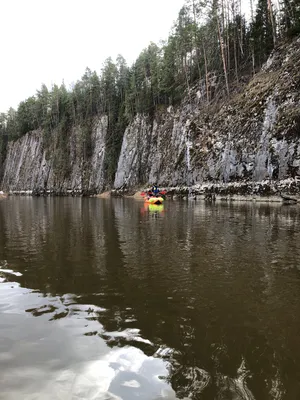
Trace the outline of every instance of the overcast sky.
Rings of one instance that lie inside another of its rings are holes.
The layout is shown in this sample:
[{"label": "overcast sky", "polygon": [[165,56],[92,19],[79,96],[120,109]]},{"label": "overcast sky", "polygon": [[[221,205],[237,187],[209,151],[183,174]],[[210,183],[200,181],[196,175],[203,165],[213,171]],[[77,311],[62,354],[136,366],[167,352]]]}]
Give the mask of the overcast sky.
[{"label": "overcast sky", "polygon": [[43,82],[50,88],[52,83],[60,84],[63,78],[67,85],[81,77],[87,66],[99,73],[104,60],[110,56],[114,59],[118,54],[122,54],[130,65],[134,61],[142,50],[152,41],[156,43],[167,38],[173,22],[176,18],[185,0],[0,0],[0,13],[1,17],[0,26],[1,48],[0,71],[0,112],[6,112],[10,106],[17,108],[19,102],[34,94]]},{"label": "overcast sky", "polygon": [[[0,36],[1,40],[0,77],[0,112],[6,112],[10,106],[17,108],[19,102],[35,94],[43,82],[50,88],[54,83],[61,84],[63,78],[67,86],[81,77],[87,67],[100,73],[103,62],[110,55],[114,60],[118,54],[122,54],[130,65],[151,41],[156,43],[167,38],[173,23],[177,18],[179,10],[184,5],[184,0],[0,0]],[[248,4],[248,0],[242,0],[243,4]]]}]

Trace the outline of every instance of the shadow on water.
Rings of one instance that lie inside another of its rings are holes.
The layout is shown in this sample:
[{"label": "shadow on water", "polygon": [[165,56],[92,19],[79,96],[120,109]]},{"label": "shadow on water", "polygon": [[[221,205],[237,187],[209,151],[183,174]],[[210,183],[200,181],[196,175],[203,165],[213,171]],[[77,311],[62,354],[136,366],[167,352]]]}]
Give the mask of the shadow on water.
[{"label": "shadow on water", "polygon": [[48,321],[65,320],[76,313],[92,324],[82,333],[89,339],[101,337],[110,348],[136,347],[145,354],[165,360],[168,367],[168,379],[179,398],[188,397],[195,399],[297,399],[300,395],[300,330],[299,280],[300,238],[299,210],[297,206],[283,207],[278,205],[219,203],[208,205],[201,203],[167,203],[162,210],[151,211],[131,199],[35,199],[19,198],[0,203],[0,258],[3,269],[18,271],[21,276],[5,274],[7,281],[17,281],[22,287],[44,294],[44,300],[37,300],[37,306],[26,308],[27,312],[37,317],[47,317]]}]

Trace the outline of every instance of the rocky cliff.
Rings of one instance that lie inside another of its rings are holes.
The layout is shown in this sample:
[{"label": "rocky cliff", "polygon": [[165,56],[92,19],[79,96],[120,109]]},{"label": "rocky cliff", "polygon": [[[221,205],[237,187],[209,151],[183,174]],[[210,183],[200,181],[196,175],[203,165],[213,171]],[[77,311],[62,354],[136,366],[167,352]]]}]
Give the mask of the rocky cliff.
[{"label": "rocky cliff", "polygon": [[[125,131],[114,184],[115,188],[134,187],[155,183],[165,186],[187,186],[195,189],[212,188],[216,191],[221,190],[242,193],[272,194],[284,187],[293,193],[298,193],[300,188],[298,181],[300,162],[300,38],[287,45],[282,45],[275,50],[261,71],[240,91],[227,100],[208,105],[203,99],[205,95],[200,86],[192,89],[180,107],[161,110],[153,116],[137,115]],[[57,132],[51,132],[51,147],[45,145],[45,133],[39,131],[31,132],[18,140],[9,144],[3,170],[3,177],[0,189],[7,191],[19,191],[58,193],[90,193],[101,192],[108,184],[105,179],[105,159],[108,122],[105,116],[95,120],[91,136],[92,145],[90,154],[86,157],[80,146],[83,129],[74,128],[61,148]]]},{"label": "rocky cliff", "polygon": [[[74,128],[71,133],[65,138],[65,142],[62,144],[58,132],[52,132],[50,139],[46,137],[44,132],[40,131],[31,132],[14,142],[10,142],[8,146],[6,159],[4,165],[4,170],[2,184],[4,191],[19,193],[48,194],[81,194],[99,192],[103,190],[105,186],[104,171],[105,149],[107,129],[108,125],[107,118],[105,116],[95,121],[91,134],[92,150],[91,155],[86,159],[82,145],[84,143],[82,139],[83,131],[80,127]],[[51,145],[47,144],[50,140]]]},{"label": "rocky cliff", "polygon": [[146,117],[139,116],[127,129],[125,133],[114,186],[119,187],[125,184],[129,186],[147,182],[170,186],[194,186],[194,189],[213,188],[217,191],[228,191],[249,194],[255,192],[262,194],[270,194],[284,188],[292,192],[299,192],[298,180],[300,161],[300,38],[288,46],[283,45],[275,50],[264,67],[239,94],[234,95],[230,100],[218,105],[203,105],[202,99],[205,95],[199,90],[194,90],[183,105],[177,110],[170,108],[151,124]]}]

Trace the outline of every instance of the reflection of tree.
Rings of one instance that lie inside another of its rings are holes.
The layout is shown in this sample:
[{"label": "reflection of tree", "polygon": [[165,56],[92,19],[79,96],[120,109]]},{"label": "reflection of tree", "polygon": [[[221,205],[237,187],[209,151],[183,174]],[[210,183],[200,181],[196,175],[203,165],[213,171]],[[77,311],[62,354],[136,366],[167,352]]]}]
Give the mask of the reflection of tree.
[{"label": "reflection of tree", "polygon": [[[222,204],[211,206],[193,204],[188,207],[182,203],[167,204],[164,218],[153,218],[148,214],[140,215],[140,204],[125,200],[69,199],[16,199],[9,213],[1,212],[4,202],[0,206],[0,221],[3,228],[0,238],[0,259],[8,259],[14,269],[25,274],[18,279],[23,286],[60,296],[66,293],[78,295],[75,302],[105,309],[89,314],[86,310],[86,318],[95,322],[90,334],[102,336],[110,346],[135,345],[147,354],[165,358],[169,365],[169,380],[180,398],[192,394],[193,398],[210,399],[282,399],[285,392],[286,398],[298,398],[300,393],[298,369],[300,358],[299,331],[298,271],[294,268],[299,259],[299,215],[296,209],[264,206]],[[55,310],[59,318],[67,316],[64,308]]]},{"label": "reflection of tree", "polygon": [[[147,293],[155,293],[155,297],[144,298],[144,310],[136,302],[134,307],[139,326],[143,327],[144,336],[156,343],[162,342],[167,346],[176,350],[175,355],[170,361],[170,379],[174,388],[183,395],[187,395],[192,387],[197,398],[196,384],[206,384],[207,375],[199,376],[199,371],[209,371],[211,379],[204,392],[205,398],[223,398],[231,392],[231,398],[266,398],[277,389],[277,398],[283,390],[284,378],[281,363],[276,355],[283,352],[271,333],[275,322],[269,312],[273,304],[261,304],[261,294],[265,286],[261,279],[261,264],[268,264],[268,254],[256,251],[269,245],[265,241],[266,231],[273,222],[269,221],[269,226],[261,223],[261,218],[268,213],[267,209],[242,206],[240,212],[234,207],[227,208],[225,213],[218,209],[209,210],[208,218],[201,223],[203,227],[193,232],[193,238],[190,244],[188,257],[183,257],[181,243],[184,243],[185,228],[184,221],[179,219],[170,219],[167,227],[158,225],[161,233],[160,240],[153,240],[150,253],[147,245],[137,249],[133,243],[146,243],[153,237],[151,233],[152,225],[146,230],[134,232],[135,237],[132,241],[120,221],[117,226],[123,227],[124,232],[120,234],[123,244],[126,269],[131,269],[126,282],[133,279],[148,288]],[[221,288],[209,282],[218,282],[224,272],[216,270],[220,266],[227,276]],[[158,265],[152,254],[162,254],[162,247],[165,254],[163,265]],[[243,357],[251,374],[239,373]],[[205,285],[198,287],[196,281],[205,279]],[[139,265],[136,269],[132,253],[139,261]],[[165,241],[163,227],[168,231],[168,240]],[[171,278],[175,268],[179,269],[175,273],[177,280]],[[212,344],[224,350],[217,352]],[[278,240],[284,240],[284,235],[279,234]],[[155,329],[152,321],[155,313]],[[278,332],[283,328],[279,326],[275,328]],[[274,209],[272,213],[277,214],[279,209]],[[139,292],[138,285],[134,291]],[[190,263],[190,269],[185,268]],[[194,260],[198,258],[198,265]]]}]

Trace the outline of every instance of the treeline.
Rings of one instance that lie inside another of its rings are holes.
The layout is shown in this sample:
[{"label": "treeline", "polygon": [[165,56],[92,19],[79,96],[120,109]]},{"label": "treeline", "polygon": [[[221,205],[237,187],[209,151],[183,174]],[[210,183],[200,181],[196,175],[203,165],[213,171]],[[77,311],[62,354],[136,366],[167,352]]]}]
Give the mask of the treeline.
[{"label": "treeline", "polygon": [[125,127],[137,113],[146,113],[151,116],[158,107],[178,104],[184,96],[188,95],[191,87],[197,83],[201,90],[203,101],[212,101],[217,97],[229,95],[230,91],[238,85],[240,81],[258,71],[281,38],[300,34],[300,0],[281,0],[274,2],[270,0],[249,0],[250,21],[246,20],[241,9],[241,0],[186,0],[182,8],[167,40],[160,46],[152,43],[143,50],[133,65],[129,67],[122,56],[118,56],[116,62],[109,58],[104,64],[100,75],[87,68],[83,77],[70,88],[54,85],[50,90],[44,85],[31,97],[20,103],[17,110],[11,109],[5,114],[0,114],[0,166],[4,157],[7,141],[16,139],[32,130],[40,128],[51,138],[51,131],[58,129],[65,136],[75,124],[84,127],[86,133],[83,137],[83,145],[84,157],[89,157],[92,149],[90,134],[94,116],[104,114],[108,116],[109,125],[107,138],[109,150],[107,164],[108,174],[112,179],[117,160]]}]

